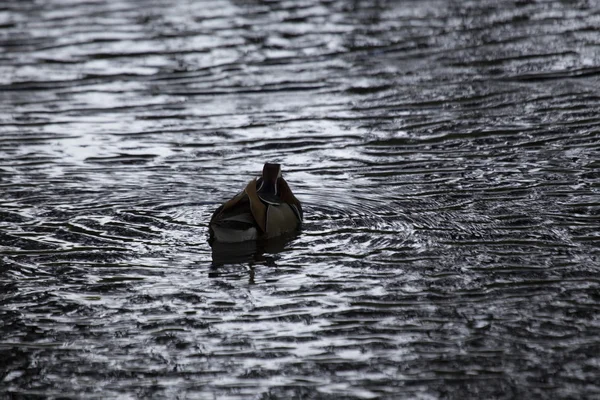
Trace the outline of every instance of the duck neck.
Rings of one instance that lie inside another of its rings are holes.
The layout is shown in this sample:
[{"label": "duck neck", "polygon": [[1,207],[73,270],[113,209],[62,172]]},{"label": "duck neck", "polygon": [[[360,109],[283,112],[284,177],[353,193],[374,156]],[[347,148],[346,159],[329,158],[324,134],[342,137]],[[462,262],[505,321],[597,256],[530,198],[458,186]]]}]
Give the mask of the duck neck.
[{"label": "duck neck", "polygon": [[261,193],[277,195],[277,186],[276,181],[274,182],[271,180],[267,180],[263,178],[257,191]]}]

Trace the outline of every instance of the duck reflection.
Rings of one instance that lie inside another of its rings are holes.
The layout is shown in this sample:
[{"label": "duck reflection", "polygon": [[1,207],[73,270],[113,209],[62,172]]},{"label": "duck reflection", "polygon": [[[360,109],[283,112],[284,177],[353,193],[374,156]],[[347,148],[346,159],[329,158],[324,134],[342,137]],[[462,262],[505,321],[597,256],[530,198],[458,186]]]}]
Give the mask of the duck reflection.
[{"label": "duck reflection", "polygon": [[249,283],[254,284],[254,269],[255,265],[264,265],[270,267],[277,267],[276,261],[279,253],[283,252],[288,244],[296,238],[299,234],[296,233],[274,238],[243,242],[239,243],[226,243],[215,241],[211,242],[212,254],[212,261],[208,276],[212,278],[220,277],[231,274],[231,270],[227,269],[226,266],[231,265],[244,265],[249,267]]},{"label": "duck reflection", "polygon": [[271,255],[275,255],[282,252],[287,244],[295,238],[298,234],[275,237],[274,238],[236,243],[226,243],[215,241],[211,242],[212,254],[212,266],[219,266],[227,264],[263,264],[275,266],[274,259]]}]

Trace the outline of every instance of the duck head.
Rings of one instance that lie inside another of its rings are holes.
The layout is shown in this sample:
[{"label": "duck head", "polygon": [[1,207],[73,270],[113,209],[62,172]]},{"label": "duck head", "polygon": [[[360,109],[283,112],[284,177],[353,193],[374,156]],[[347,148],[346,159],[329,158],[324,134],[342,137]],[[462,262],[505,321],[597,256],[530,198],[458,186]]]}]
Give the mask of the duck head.
[{"label": "duck head", "polygon": [[263,168],[262,175],[256,182],[257,193],[259,197],[264,203],[272,205],[279,205],[282,203],[286,203],[291,206],[299,221],[302,221],[303,217],[303,213],[301,204],[293,194],[286,181],[282,176],[281,165],[277,163],[265,163]]},{"label": "duck head", "polygon": [[272,195],[276,196],[280,194],[278,188],[278,180],[282,178],[281,165],[276,163],[265,163],[263,169],[261,178],[258,179],[257,184],[257,192],[264,194]]}]

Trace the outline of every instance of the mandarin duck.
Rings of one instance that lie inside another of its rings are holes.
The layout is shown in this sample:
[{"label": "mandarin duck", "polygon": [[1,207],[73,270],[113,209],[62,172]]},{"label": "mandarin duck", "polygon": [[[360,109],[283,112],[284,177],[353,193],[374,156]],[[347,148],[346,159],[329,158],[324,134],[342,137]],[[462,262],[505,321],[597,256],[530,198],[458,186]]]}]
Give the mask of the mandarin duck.
[{"label": "mandarin duck", "polygon": [[219,207],[213,214],[209,223],[210,241],[227,242],[241,242],[251,240],[271,238],[294,231],[300,227],[303,217],[303,212],[301,204],[292,192],[282,175],[280,164],[266,163],[263,168],[262,176],[249,182],[245,189]]}]

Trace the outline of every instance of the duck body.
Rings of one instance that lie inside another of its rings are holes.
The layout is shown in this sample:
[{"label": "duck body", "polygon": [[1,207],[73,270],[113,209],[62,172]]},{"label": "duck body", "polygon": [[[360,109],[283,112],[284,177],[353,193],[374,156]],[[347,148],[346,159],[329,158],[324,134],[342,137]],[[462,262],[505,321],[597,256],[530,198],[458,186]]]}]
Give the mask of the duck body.
[{"label": "duck body", "polygon": [[301,205],[281,175],[281,165],[268,163],[264,166],[262,176],[249,182],[245,189],[219,207],[213,214],[209,223],[210,241],[227,242],[239,242],[276,237],[294,231],[300,227],[303,217],[303,213]]}]

